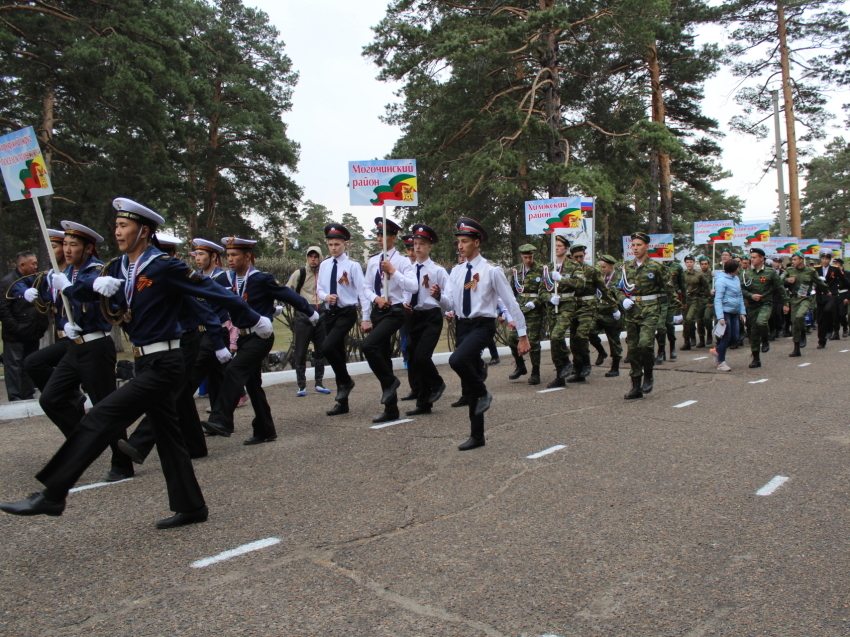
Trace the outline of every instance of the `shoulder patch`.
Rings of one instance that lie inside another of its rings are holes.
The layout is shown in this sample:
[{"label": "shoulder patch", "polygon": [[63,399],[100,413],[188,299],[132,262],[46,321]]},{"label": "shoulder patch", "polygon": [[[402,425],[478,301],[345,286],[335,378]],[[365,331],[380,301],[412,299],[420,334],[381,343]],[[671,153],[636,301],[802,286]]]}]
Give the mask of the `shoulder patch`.
[{"label": "shoulder patch", "polygon": [[199,272],[195,270],[187,269],[185,276],[193,283],[198,283],[201,279],[203,275]]}]

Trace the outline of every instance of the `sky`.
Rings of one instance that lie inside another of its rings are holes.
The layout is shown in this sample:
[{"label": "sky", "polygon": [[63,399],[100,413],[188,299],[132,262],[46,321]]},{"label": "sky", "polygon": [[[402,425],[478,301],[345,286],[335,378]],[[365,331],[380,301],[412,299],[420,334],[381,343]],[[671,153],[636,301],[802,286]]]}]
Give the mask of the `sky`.
[{"label": "sky", "polygon": [[[246,4],[264,10],[280,32],[285,49],[300,77],[293,95],[293,110],[284,115],[289,137],[301,145],[299,168],[293,178],[304,188],[304,199],[329,207],[335,220],[340,220],[345,212],[355,213],[365,229],[371,228],[376,208],[350,206],[347,185],[347,161],[384,158],[392,149],[401,130],[380,121],[387,104],[399,100],[394,94],[400,86],[377,81],[377,66],[362,56],[362,48],[373,40],[371,27],[377,25],[384,15],[388,0],[325,0],[319,3],[296,0],[245,0]],[[703,112],[718,120],[726,136],[719,141],[724,149],[720,164],[733,175],[715,185],[746,201],[743,218],[750,221],[771,219],[777,206],[777,181],[775,171],[763,176],[765,162],[773,155],[773,133],[765,141],[729,131],[728,122],[739,110],[733,99],[737,81],[728,71],[723,70],[707,83]],[[828,137],[842,134],[840,104],[850,101],[850,95],[831,95],[832,110],[838,115]],[[724,36],[722,29],[716,27],[701,33],[702,41],[720,41]]]}]

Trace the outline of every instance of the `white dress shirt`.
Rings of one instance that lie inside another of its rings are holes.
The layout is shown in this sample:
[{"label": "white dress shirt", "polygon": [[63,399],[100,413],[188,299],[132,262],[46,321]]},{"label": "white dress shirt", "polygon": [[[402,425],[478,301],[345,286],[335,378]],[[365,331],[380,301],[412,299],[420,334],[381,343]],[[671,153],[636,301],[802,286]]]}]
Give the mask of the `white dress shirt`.
[{"label": "white dress shirt", "polygon": [[374,255],[369,259],[362,285],[360,298],[363,321],[370,321],[371,317],[372,305],[376,298],[384,296],[383,285],[387,282],[387,294],[389,302],[393,305],[405,302],[404,292],[414,293],[417,288],[415,273],[409,259],[406,255],[400,255],[397,250],[393,249],[387,252],[387,259],[396,268],[396,272],[389,276],[388,281],[386,273],[381,273],[382,285],[380,294],[375,294],[375,277],[379,270],[382,257],[381,253]]},{"label": "white dress shirt", "polygon": [[345,253],[338,257],[329,257],[320,264],[317,286],[318,298],[325,302],[326,308],[330,308],[326,301],[326,297],[330,294],[331,274],[335,261],[337,266],[337,291],[338,299],[335,307],[342,308],[356,305],[359,301],[363,282],[363,271],[360,263],[352,260]]},{"label": "white dress shirt", "polygon": [[[421,263],[415,261],[412,265],[414,279],[416,279],[418,270],[418,288],[419,293],[415,310],[425,310],[439,307],[445,311],[450,310],[452,306],[449,276],[445,269],[429,258]],[[430,295],[430,286],[439,285],[441,294],[439,302]],[[410,304],[414,293],[405,291],[404,296],[404,302]]]},{"label": "white dress shirt", "polygon": [[[452,270],[450,280],[453,310],[458,318],[497,317],[499,299],[516,325],[517,334],[521,337],[526,335],[526,322],[521,310],[515,299],[504,272],[500,268],[488,263],[480,254],[472,260],[455,266]],[[463,303],[464,283],[468,269],[468,265],[472,266],[471,276],[473,280],[478,276],[474,289],[470,289],[471,311],[467,317],[463,312]]]}]

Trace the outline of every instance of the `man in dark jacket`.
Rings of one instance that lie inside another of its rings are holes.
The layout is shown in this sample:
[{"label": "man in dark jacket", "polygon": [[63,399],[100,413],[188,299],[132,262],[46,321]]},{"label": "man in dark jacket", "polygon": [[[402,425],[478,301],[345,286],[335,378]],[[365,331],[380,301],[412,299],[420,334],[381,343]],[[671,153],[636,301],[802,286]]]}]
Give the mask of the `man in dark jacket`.
[{"label": "man in dark jacket", "polygon": [[[34,384],[23,368],[23,360],[30,354],[38,350],[39,340],[48,327],[48,318],[46,314],[39,313],[35,306],[13,292],[12,287],[20,278],[35,277],[38,269],[37,257],[31,252],[20,252],[16,257],[17,268],[0,280],[0,323],[2,323],[2,333],[5,382],[9,401],[24,400],[34,398]],[[22,290],[30,286],[31,281],[25,286],[18,286]]]}]

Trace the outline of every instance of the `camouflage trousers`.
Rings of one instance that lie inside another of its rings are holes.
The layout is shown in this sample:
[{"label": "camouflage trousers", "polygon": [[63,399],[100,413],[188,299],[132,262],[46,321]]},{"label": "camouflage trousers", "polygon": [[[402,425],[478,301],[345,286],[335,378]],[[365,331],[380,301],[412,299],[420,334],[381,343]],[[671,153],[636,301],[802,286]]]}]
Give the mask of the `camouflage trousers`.
[{"label": "camouflage trousers", "polygon": [[590,335],[596,324],[597,308],[597,302],[595,298],[591,301],[575,301],[575,308],[572,314],[570,325],[570,342],[572,346],[574,362],[579,359],[589,364],[589,353],[590,349],[589,342]]},{"label": "camouflage trousers", "polygon": [[675,326],[673,320],[676,310],[667,298],[663,297],[659,301],[660,311],[659,309],[661,319],[658,324],[656,331],[656,340],[660,348],[665,348],[665,336],[668,340],[675,341]]},{"label": "camouflage trousers", "polygon": [[715,315],[713,299],[703,299],[704,309],[701,317],[697,322],[697,330],[700,335],[704,334],[706,338],[710,340],[713,334],[714,322]]},{"label": "camouflage trousers", "polygon": [[746,303],[747,315],[747,326],[749,330],[749,334],[751,349],[752,353],[759,353],[761,344],[769,341],[769,322],[773,309],[772,303]]},{"label": "camouflage trousers", "polygon": [[[541,350],[540,344],[544,309],[538,308],[524,314],[526,325],[527,334],[531,348],[529,355],[533,366],[540,366]],[[519,337],[516,330],[510,330],[508,336],[508,344],[514,356],[518,358],[518,348]]]},{"label": "camouflage trousers", "polygon": [[607,313],[605,314],[597,313],[595,325],[592,333],[597,335],[603,332],[606,336],[609,344],[609,350],[610,354],[613,359],[622,359],[622,346],[620,337],[623,327],[622,316],[620,320],[614,319],[613,314]]},{"label": "camouflage trousers", "polygon": [[654,301],[638,302],[629,310],[625,312],[626,342],[628,349],[628,356],[631,368],[630,377],[641,377],[644,373],[644,369],[652,369],[655,358],[654,346],[656,333],[659,323],[663,323],[660,304]]},{"label": "camouflage trousers", "polygon": [[702,321],[705,310],[705,299],[699,298],[689,299],[690,300],[686,312],[683,330],[685,339],[692,339],[696,337],[696,325]]},{"label": "camouflage trousers", "polygon": [[550,342],[552,362],[557,369],[566,364],[570,361],[571,351],[566,341],[567,334],[570,330],[572,318],[576,310],[576,301],[571,297],[561,296],[561,303],[556,314],[554,305],[548,308],[550,331]]},{"label": "camouflage trousers", "polygon": [[803,337],[806,333],[806,323],[805,319],[806,315],[812,308],[813,303],[810,296],[805,298],[795,296],[790,299],[790,306],[791,328],[794,343],[798,343],[802,341]]}]

